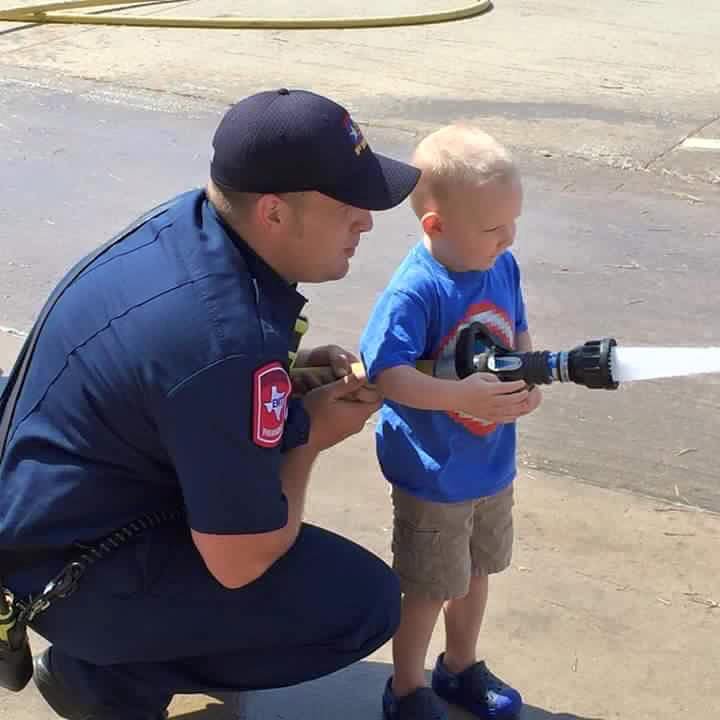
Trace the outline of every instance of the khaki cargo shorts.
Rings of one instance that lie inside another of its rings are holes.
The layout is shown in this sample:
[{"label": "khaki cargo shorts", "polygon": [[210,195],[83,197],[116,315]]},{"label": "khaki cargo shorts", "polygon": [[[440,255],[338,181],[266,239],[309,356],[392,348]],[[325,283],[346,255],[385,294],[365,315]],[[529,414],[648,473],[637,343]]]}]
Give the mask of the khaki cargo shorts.
[{"label": "khaki cargo shorts", "polygon": [[471,575],[498,573],[506,569],[511,563],[513,540],[513,528],[514,484],[510,485],[496,495],[458,503],[437,503],[421,499],[393,486],[392,497],[394,515],[392,549],[394,569],[399,578],[402,592],[431,599],[447,600],[464,596],[468,592]]}]

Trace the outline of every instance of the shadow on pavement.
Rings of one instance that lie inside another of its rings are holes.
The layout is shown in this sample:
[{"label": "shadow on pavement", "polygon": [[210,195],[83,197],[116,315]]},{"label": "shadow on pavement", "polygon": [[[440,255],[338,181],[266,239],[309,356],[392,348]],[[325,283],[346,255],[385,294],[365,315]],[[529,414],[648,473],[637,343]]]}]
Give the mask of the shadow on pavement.
[{"label": "shadow on pavement", "polygon": [[561,713],[554,713],[543,709],[528,705],[526,705],[520,720],[603,720],[600,718],[592,718],[585,716],[581,716],[571,713],[559,712]]},{"label": "shadow on pavement", "polygon": [[[225,702],[210,703],[205,709],[194,709],[184,712],[180,701],[171,715],[172,720],[269,720],[382,720],[381,696],[386,681],[391,671],[391,665],[378,662],[362,662],[328,677],[289,688],[256,692],[247,695],[244,704],[239,704],[231,699],[218,697]],[[566,712],[555,713],[530,705],[526,705],[521,716],[521,720],[604,720],[598,717],[593,718]],[[470,720],[471,716],[452,707],[449,720]]]}]

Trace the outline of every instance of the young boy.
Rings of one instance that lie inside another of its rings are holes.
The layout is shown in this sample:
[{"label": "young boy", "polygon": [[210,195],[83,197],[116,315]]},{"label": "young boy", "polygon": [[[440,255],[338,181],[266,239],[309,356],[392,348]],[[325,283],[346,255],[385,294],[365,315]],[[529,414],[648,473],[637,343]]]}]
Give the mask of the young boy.
[{"label": "young boy", "polygon": [[[393,642],[394,674],[388,680],[383,699],[385,720],[445,720],[448,711],[438,696],[485,719],[516,718],[522,704],[520,694],[493,675],[476,657],[476,646],[488,596],[488,576],[509,567],[513,537],[512,514],[516,440],[515,420],[539,407],[540,390],[529,390],[523,381],[501,382],[492,375],[477,373],[462,380],[433,377],[416,369],[417,360],[452,361],[459,332],[473,321],[481,321],[511,348],[532,350],[517,264],[508,249],[514,241],[516,220],[521,213],[522,191],[519,175],[507,151],[488,135],[472,127],[448,126],[428,136],[418,145],[413,160],[423,173],[410,201],[425,233],[399,267],[375,306],[361,341],[361,355],[369,379],[385,397],[377,431],[378,460],[392,490],[394,521],[392,550],[404,597],[401,623]],[[432,676],[432,689],[425,687],[425,658],[441,608],[445,608],[446,648],[437,660]]]}]

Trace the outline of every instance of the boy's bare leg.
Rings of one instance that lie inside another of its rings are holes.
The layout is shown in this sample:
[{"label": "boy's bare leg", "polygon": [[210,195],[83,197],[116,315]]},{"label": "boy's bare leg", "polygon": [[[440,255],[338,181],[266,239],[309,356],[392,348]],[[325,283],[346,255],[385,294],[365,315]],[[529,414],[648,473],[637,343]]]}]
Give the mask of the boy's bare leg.
[{"label": "boy's bare leg", "polygon": [[470,588],[467,595],[461,598],[455,599],[448,602],[445,611],[446,643],[446,651],[443,663],[452,674],[461,672],[476,662],[476,647],[487,603],[489,582],[487,575],[474,575],[471,579]]},{"label": "boy's bare leg", "polygon": [[402,612],[400,625],[393,639],[393,649],[394,671],[392,685],[394,694],[398,697],[402,697],[421,687],[426,686],[425,671],[425,661],[432,633],[442,606],[442,601],[423,598],[405,594],[402,601]]}]

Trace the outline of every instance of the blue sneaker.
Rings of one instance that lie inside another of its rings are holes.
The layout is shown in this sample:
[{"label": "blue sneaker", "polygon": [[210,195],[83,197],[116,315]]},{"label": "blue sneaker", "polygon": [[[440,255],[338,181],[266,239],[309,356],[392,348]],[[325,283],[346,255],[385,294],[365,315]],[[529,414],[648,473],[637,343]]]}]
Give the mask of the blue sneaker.
[{"label": "blue sneaker", "polygon": [[385,720],[448,720],[447,709],[432,689],[426,687],[417,689],[408,695],[400,698],[395,697],[392,687],[392,677],[387,681],[383,697],[383,713]]},{"label": "blue sneaker", "polygon": [[484,720],[511,720],[518,717],[523,703],[519,692],[503,682],[489,671],[484,662],[477,662],[459,674],[451,673],[443,663],[444,653],[438,657],[432,676],[432,687],[436,694],[450,704],[456,705]]}]

